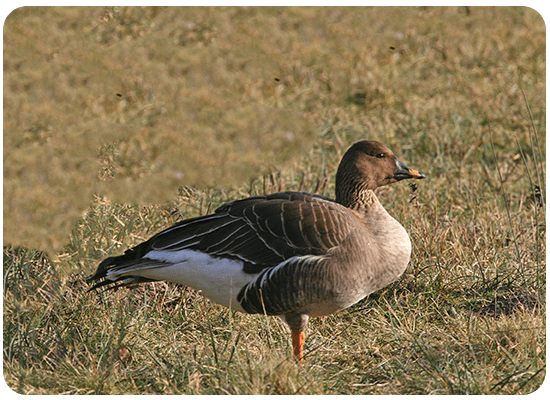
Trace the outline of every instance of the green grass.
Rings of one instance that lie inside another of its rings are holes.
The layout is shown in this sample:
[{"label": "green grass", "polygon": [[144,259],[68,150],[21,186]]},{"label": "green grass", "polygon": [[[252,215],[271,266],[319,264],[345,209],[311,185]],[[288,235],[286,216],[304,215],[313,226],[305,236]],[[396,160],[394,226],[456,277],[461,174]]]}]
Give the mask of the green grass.
[{"label": "green grass", "polygon": [[[452,8],[301,9],[139,9],[22,9],[5,27],[3,356],[4,379],[15,392],[31,394],[527,394],[541,387],[546,371],[545,78],[545,29],[541,17],[527,8]],[[413,245],[412,263],[401,279],[341,313],[309,321],[304,367],[292,361],[289,329],[277,318],[239,314],[212,303],[190,288],[160,282],[118,292],[88,293],[84,279],[104,256],[120,253],[180,219],[207,213],[230,199],[282,190],[302,190],[333,196],[336,165],[349,145],[365,137],[387,143],[403,162],[428,174],[413,190],[404,181],[378,191],[381,202],[409,231]],[[159,199],[147,206],[116,200],[121,191],[130,198],[137,190]],[[282,139],[295,122],[310,129],[291,144]],[[179,163],[185,166],[188,179],[162,179]],[[255,137],[274,128],[272,152],[262,153],[270,142],[255,142]],[[236,165],[242,157],[244,167],[232,169],[230,179],[215,174],[216,167]],[[126,96],[126,108],[119,108],[116,91]],[[116,69],[106,74],[93,60]],[[110,193],[101,182],[121,185]],[[263,170],[255,166],[259,159],[270,164]],[[35,246],[22,247],[24,237]],[[39,235],[54,235],[41,243]],[[187,142],[182,157],[176,153]]]}]

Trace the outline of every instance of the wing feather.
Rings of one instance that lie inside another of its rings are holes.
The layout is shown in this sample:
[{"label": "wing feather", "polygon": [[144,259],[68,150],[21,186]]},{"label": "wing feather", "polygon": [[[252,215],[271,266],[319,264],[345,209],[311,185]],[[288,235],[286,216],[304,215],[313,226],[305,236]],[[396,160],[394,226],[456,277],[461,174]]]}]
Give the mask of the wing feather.
[{"label": "wing feather", "polygon": [[[93,279],[98,279],[104,276],[111,266],[139,263],[142,258],[147,258],[148,251],[165,251],[169,252],[187,249],[206,252],[213,256],[228,257],[243,260],[245,272],[257,273],[267,268],[271,268],[293,257],[300,256],[323,255],[344,240],[352,226],[350,211],[327,197],[297,192],[283,192],[264,196],[256,196],[224,204],[216,210],[214,214],[193,218],[179,222],[152,237],[147,241],[127,251],[121,256],[108,258],[101,263]],[[333,218],[333,214],[342,214],[337,221]]]},{"label": "wing feather", "polygon": [[276,265],[294,256],[301,255],[320,255],[326,253],[329,249],[338,245],[349,233],[349,210],[325,197],[295,192],[282,192],[271,195],[252,197],[226,204],[217,209],[215,214],[183,221],[151,238],[151,248],[168,251],[186,249],[191,249],[221,256],[231,256],[256,265],[261,268]]}]

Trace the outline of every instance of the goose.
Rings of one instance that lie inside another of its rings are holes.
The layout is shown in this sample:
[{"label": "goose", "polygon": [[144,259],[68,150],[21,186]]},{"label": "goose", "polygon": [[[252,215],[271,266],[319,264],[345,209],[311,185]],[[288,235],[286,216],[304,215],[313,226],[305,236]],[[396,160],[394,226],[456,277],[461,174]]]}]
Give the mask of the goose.
[{"label": "goose", "polygon": [[315,194],[288,191],[239,199],[222,205],[211,214],[188,219],[178,222],[120,255],[106,258],[98,266],[96,272],[87,279],[92,289],[114,289],[152,281],[168,281],[182,284],[201,291],[204,296],[219,304],[244,313],[279,316],[290,327],[294,357],[302,364],[306,327],[310,318],[331,314],[347,308],[399,278],[408,266],[411,254],[411,242],[407,232],[383,207],[373,191],[379,187],[406,179],[423,179],[426,175],[402,164],[388,147],[376,141],[361,141],[352,145],[343,156],[336,173],[335,199]]}]

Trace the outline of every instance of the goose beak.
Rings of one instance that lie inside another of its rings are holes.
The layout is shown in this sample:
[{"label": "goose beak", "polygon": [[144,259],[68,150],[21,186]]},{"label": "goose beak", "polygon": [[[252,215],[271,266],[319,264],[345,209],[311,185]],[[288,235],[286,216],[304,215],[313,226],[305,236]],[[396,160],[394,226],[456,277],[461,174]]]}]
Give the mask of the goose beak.
[{"label": "goose beak", "polygon": [[396,161],[397,169],[393,176],[393,178],[399,181],[405,179],[422,179],[426,177],[427,176],[423,173],[418,171],[410,168],[403,164],[401,161],[398,160]]}]

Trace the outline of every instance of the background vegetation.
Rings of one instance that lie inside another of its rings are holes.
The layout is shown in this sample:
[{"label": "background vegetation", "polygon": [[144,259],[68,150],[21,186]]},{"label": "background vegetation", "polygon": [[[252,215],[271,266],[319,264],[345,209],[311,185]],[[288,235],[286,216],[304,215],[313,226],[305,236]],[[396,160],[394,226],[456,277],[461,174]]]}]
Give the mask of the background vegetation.
[{"label": "background vegetation", "polygon": [[[3,310],[4,378],[11,389],[24,394],[180,394],[526,394],[539,388],[545,376],[545,124],[545,24],[539,14],[527,8],[239,8],[25,8],[14,11],[4,24],[4,241]],[[302,190],[332,195],[335,169],[347,146],[363,138],[379,140],[391,147],[403,162],[428,174],[412,188],[401,182],[378,192],[384,206],[409,230],[413,243],[413,261],[402,279],[343,312],[310,321],[305,367],[292,362],[288,329],[278,319],[234,313],[204,299],[193,290],[162,282],[118,292],[88,294],[84,279],[104,256],[119,253],[177,220],[209,212],[222,203],[238,197],[281,190]]]}]

